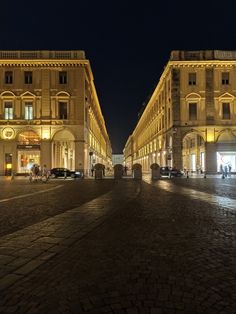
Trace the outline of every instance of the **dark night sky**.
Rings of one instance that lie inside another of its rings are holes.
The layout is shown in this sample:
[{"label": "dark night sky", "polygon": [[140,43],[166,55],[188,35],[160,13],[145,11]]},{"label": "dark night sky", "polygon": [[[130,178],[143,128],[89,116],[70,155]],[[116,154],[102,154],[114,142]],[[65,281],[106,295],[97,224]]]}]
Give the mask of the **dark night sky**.
[{"label": "dark night sky", "polygon": [[74,0],[49,0],[33,1],[16,0],[1,2],[0,35],[0,49],[28,50],[33,49],[44,50],[65,50],[80,49],[86,51],[86,57],[90,60],[94,76],[95,84],[114,153],[122,153],[126,141],[137,123],[138,113],[157,83],[162,72],[169,58],[171,50],[196,50],[209,49],[236,50],[236,38],[235,1],[202,0],[196,1],[166,1],[162,0],[138,2],[134,1]]}]

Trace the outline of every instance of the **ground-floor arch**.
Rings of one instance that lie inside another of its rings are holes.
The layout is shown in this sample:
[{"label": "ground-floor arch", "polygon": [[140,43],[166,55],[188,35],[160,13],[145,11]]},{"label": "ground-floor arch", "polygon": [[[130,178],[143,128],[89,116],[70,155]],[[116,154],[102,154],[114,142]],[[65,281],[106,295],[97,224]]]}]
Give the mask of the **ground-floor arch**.
[{"label": "ground-floor arch", "polygon": [[216,160],[217,172],[221,172],[223,168],[225,171],[236,172],[236,129],[235,131],[230,129],[223,129],[219,134],[217,138],[216,145]]},{"label": "ground-floor arch", "polygon": [[73,134],[68,130],[64,129],[66,130],[61,130],[56,133],[53,137],[52,144],[52,167],[62,167],[70,169],[75,169],[75,138]]}]

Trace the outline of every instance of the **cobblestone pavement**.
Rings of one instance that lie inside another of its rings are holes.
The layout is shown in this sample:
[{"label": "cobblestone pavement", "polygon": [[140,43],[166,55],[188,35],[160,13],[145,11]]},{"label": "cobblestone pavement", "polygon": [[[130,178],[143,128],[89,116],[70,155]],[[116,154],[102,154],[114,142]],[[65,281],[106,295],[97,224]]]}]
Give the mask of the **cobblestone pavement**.
[{"label": "cobblestone pavement", "polygon": [[39,182],[30,183],[28,179],[23,177],[20,177],[12,181],[0,179],[0,236],[16,231],[22,228],[26,227],[50,217],[81,205],[111,190],[115,183],[114,180],[103,180],[99,182],[94,180],[67,180],[59,179],[51,180],[46,184]]},{"label": "cobblestone pavement", "polygon": [[[125,180],[115,185],[112,191],[80,206],[16,232],[0,238],[1,266],[0,297],[0,313],[125,313],[129,314],[144,313],[176,314],[181,313],[192,314],[208,314],[212,313],[227,314],[236,313],[236,227],[235,212],[233,208],[224,208],[224,203],[218,204],[203,196],[199,199],[191,197],[185,188],[194,189],[194,184],[198,185],[198,191],[209,194],[218,180],[208,180],[209,183],[179,180],[154,182],[140,182]],[[231,182],[227,188],[235,195]],[[222,193],[219,184],[218,195]]]}]

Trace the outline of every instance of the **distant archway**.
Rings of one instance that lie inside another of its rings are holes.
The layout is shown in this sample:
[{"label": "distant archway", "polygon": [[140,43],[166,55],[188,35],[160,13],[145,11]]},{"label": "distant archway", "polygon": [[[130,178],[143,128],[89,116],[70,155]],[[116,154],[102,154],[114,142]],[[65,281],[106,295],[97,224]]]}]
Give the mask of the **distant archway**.
[{"label": "distant archway", "polygon": [[193,130],[185,134],[182,140],[182,151],[183,169],[185,169],[192,172],[200,172],[205,171],[205,141],[203,137],[198,131]]}]

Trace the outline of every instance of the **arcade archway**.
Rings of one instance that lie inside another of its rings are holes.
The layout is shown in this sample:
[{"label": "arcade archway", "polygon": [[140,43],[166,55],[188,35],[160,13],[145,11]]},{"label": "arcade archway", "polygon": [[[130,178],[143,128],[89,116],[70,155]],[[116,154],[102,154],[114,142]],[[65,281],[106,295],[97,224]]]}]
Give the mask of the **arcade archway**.
[{"label": "arcade archway", "polygon": [[185,135],[182,141],[182,151],[183,169],[190,170],[188,171],[199,173],[205,171],[205,143],[204,139],[198,132],[192,131]]},{"label": "arcade archway", "polygon": [[52,165],[54,167],[62,167],[67,168],[71,170],[75,170],[75,138],[73,134],[68,130],[61,130],[56,133],[53,138],[52,145],[52,154],[53,158]]}]

